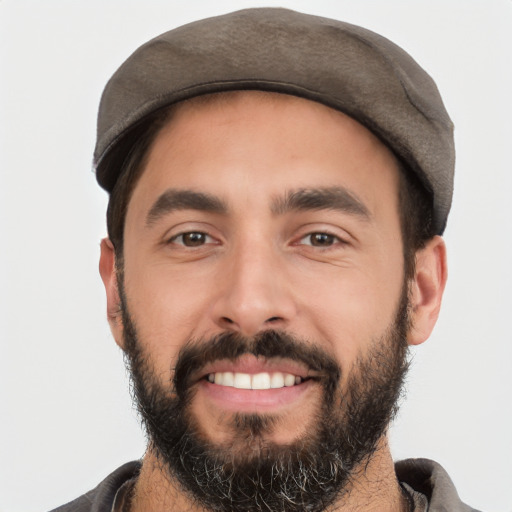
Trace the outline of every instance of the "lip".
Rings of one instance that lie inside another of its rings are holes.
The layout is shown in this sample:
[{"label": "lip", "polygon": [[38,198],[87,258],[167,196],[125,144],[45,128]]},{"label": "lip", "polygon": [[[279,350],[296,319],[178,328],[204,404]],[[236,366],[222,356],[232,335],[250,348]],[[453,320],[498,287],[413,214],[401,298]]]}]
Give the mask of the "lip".
[{"label": "lip", "polygon": [[262,412],[276,412],[281,409],[292,406],[307,396],[318,383],[312,380],[308,380],[297,385],[274,389],[258,390],[238,389],[233,387],[218,385],[202,379],[198,384],[198,390],[205,398],[219,409],[230,412],[245,412],[249,413]]},{"label": "lip", "polygon": [[305,379],[309,377],[317,377],[316,373],[309,370],[305,365],[295,361],[281,358],[273,358],[269,359],[248,354],[246,354],[235,360],[235,361],[224,359],[213,362],[206,365],[197,373],[194,380],[198,381],[205,378],[208,374],[220,372],[246,373],[252,375],[260,373],[271,373],[278,372],[291,374]]},{"label": "lip", "polygon": [[[218,409],[228,412],[275,412],[293,406],[307,397],[318,384],[317,379],[318,375],[307,368],[305,364],[285,358],[271,358],[257,357],[251,354],[246,354],[234,360],[221,359],[205,365],[192,379],[197,386],[199,392],[205,400],[213,405]],[[260,373],[270,373],[279,372],[301,377],[304,381],[299,384],[287,387],[260,390],[252,389],[243,389],[215,384],[208,381],[207,376],[218,372],[246,373],[252,375]]]}]

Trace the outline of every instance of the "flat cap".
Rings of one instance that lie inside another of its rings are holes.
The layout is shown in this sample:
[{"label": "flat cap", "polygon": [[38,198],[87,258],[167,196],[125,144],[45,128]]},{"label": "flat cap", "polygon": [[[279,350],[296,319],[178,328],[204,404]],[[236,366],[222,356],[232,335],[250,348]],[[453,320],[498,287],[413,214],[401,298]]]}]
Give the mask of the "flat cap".
[{"label": "flat cap", "polygon": [[367,29],[335,20],[278,8],[257,8],[243,10],[190,23],[160,35],[137,49],[121,66],[106,85],[100,104],[94,162],[98,182],[108,193],[112,191],[120,172],[119,158],[115,149],[148,116],[163,107],[198,95],[233,90],[259,90],[285,93],[316,101],[343,112],[367,127],[387,145],[410,171],[414,172],[432,197],[434,229],[440,235],[444,230],[452,198],[455,155],[452,124],[434,81],[405,51],[387,39]]}]

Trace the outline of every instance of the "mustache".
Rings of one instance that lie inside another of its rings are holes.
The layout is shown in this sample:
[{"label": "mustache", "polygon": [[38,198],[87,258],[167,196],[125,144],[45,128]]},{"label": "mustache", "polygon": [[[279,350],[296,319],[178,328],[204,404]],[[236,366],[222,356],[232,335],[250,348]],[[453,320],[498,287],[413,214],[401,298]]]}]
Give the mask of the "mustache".
[{"label": "mustache", "polygon": [[247,337],[238,333],[228,332],[217,334],[208,339],[201,339],[189,342],[180,350],[174,371],[174,388],[178,396],[185,397],[192,383],[192,377],[207,364],[220,360],[226,360],[235,361],[243,355],[251,355],[264,358],[284,358],[304,364],[306,367],[320,375],[320,379],[324,379],[324,386],[333,392],[339,382],[341,375],[341,368],[335,359],[323,349],[308,343],[282,331],[272,330],[267,330],[252,337]]}]

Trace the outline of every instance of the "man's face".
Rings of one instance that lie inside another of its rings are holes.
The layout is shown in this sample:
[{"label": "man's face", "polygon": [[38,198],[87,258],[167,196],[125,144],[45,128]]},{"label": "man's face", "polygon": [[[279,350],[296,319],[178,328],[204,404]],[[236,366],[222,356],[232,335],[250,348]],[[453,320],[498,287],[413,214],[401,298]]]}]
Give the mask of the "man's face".
[{"label": "man's face", "polygon": [[[342,411],[354,381],[379,380],[379,366],[371,378],[360,374],[366,363],[380,353],[382,366],[393,357],[398,330],[405,328],[403,255],[398,207],[398,173],[396,161],[388,149],[361,125],[344,115],[316,103],[286,96],[246,93],[220,102],[194,103],[180,107],[158,135],[129,204],[125,228],[123,282],[125,314],[136,334],[139,355],[143,355],[145,373],[170,399],[178,393],[173,384],[186,386],[186,416],[201,440],[241,456],[249,450],[246,431],[258,439],[256,451],[268,446],[287,447],[315,436],[320,424]],[[300,342],[300,357],[293,356],[293,340],[287,351],[236,354],[236,339],[252,348],[265,332],[282,333]],[[196,349],[185,383],[175,381],[174,369],[179,358],[190,346]],[[229,349],[208,350],[212,344],[230,338]],[[330,364],[312,364],[317,356],[321,360]]]}]

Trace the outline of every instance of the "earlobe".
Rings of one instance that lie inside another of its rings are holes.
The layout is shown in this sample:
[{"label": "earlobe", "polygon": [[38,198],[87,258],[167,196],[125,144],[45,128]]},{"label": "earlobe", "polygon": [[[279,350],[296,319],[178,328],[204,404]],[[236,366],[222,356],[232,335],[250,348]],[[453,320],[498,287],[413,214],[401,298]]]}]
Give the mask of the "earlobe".
[{"label": "earlobe", "polygon": [[408,343],[413,346],[422,343],[430,336],[438,317],[447,277],[446,247],[443,239],[439,236],[435,236],[421,249],[417,251],[415,274],[410,287],[410,314],[411,326],[408,336]]},{"label": "earlobe", "polygon": [[105,287],[107,302],[107,316],[112,333],[117,344],[122,348],[124,343],[122,318],[121,313],[121,306],[117,278],[115,252],[112,242],[108,238],[104,238],[101,242],[100,249],[101,249],[99,265],[100,274]]}]

